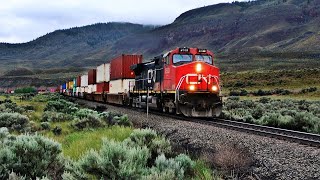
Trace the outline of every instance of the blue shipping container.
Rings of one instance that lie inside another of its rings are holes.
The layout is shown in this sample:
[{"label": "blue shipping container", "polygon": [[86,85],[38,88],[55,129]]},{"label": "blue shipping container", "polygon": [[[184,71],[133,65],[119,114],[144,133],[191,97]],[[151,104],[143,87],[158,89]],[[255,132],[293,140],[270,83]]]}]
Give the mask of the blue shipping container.
[{"label": "blue shipping container", "polygon": [[63,84],[62,85],[62,89],[66,89],[66,83],[65,83]]}]

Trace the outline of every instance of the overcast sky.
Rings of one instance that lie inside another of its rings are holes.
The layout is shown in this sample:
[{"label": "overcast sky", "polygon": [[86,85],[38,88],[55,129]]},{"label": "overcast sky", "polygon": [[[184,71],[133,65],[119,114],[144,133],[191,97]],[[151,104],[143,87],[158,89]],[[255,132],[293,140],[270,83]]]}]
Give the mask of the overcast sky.
[{"label": "overcast sky", "polygon": [[128,22],[144,24],[164,25],[173,22],[175,18],[185,11],[196,8],[223,2],[231,2],[234,0],[51,0],[47,1],[41,0],[0,0],[0,42],[19,43],[26,42],[58,29],[63,29],[78,26],[88,25],[99,22]]}]

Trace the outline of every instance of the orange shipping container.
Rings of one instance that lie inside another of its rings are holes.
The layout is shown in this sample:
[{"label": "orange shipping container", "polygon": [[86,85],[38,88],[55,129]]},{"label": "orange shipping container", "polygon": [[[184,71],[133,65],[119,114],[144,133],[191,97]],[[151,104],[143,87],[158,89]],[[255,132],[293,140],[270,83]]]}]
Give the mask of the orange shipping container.
[{"label": "orange shipping container", "polygon": [[81,87],[81,76],[78,76],[77,79],[76,83],[77,81],[77,83],[76,87]]},{"label": "orange shipping container", "polygon": [[92,69],[88,71],[88,83],[89,85],[96,84],[96,69]]},{"label": "orange shipping container", "polygon": [[122,55],[110,61],[110,80],[123,79],[131,79],[135,78],[134,72],[130,69],[130,66],[136,64],[141,63],[143,58],[142,55],[128,55],[122,54]]},{"label": "orange shipping container", "polygon": [[101,83],[97,83],[96,93],[97,92],[98,93],[109,92],[109,82],[103,82]]}]

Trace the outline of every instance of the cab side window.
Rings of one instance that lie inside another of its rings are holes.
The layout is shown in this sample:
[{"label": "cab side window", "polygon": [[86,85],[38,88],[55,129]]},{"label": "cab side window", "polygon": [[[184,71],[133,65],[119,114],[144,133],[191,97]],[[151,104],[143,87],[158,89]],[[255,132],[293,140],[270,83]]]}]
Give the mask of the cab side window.
[{"label": "cab side window", "polygon": [[166,56],[165,59],[165,63],[168,65],[170,65],[170,56]]}]

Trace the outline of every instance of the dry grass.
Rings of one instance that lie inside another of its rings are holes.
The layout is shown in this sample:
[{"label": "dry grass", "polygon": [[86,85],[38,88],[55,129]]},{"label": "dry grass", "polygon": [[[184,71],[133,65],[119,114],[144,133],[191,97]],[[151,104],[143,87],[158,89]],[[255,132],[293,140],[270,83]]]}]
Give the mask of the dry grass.
[{"label": "dry grass", "polygon": [[238,177],[242,175],[247,173],[254,161],[254,160],[251,154],[249,153],[247,149],[237,146],[239,145],[233,144],[217,144],[214,149],[215,150],[207,150],[202,153],[202,159],[204,160],[212,166],[217,169],[218,169],[225,174],[232,177]]}]

